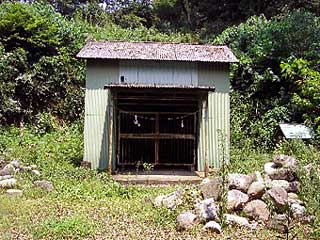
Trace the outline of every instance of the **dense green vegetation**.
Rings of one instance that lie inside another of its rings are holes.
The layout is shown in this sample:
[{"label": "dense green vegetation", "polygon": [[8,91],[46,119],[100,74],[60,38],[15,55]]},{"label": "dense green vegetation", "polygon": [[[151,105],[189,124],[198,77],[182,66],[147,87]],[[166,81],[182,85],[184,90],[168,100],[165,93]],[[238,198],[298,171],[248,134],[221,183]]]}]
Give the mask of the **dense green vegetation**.
[{"label": "dense green vegetation", "polygon": [[[41,3],[28,4],[4,2],[0,5],[0,79],[0,122],[5,125],[14,123],[21,126],[25,123],[32,122],[42,126],[45,131],[50,129],[55,122],[73,122],[81,119],[83,112],[84,62],[76,59],[75,55],[88,39],[97,39],[139,41],[202,42],[225,44],[231,47],[240,60],[240,64],[233,66],[231,79],[232,87],[232,108],[233,144],[240,146],[249,142],[253,147],[262,146],[267,149],[272,149],[280,138],[278,122],[304,122],[319,132],[319,94],[320,20],[313,12],[317,13],[318,4],[308,1],[290,1],[286,6],[280,1],[278,5],[272,5],[259,0],[249,9],[242,8],[248,1],[240,1],[238,10],[231,16],[230,11],[236,7],[225,0],[225,7],[219,3],[184,1],[159,1],[152,2],[146,1],[108,1],[106,12],[94,2],[90,4],[61,1],[52,6]],[[230,16],[239,22],[252,15],[268,12],[267,16],[253,16],[239,25],[226,28],[229,24],[222,15]],[[203,25],[213,26],[215,21],[222,21],[224,30],[220,35]],[[203,16],[201,26],[192,27],[193,23],[187,24],[189,18],[193,21],[200,21],[198,16]],[[64,6],[71,6],[72,11],[67,13],[60,8]],[[210,17],[214,9],[220,13],[214,20]],[[178,19],[168,19],[168,15],[181,17]],[[187,17],[190,13],[198,15]],[[302,7],[300,10],[291,10]]]},{"label": "dense green vegetation", "polygon": [[[179,233],[174,228],[176,212],[170,212],[165,209],[154,209],[148,198],[172,191],[174,187],[154,187],[122,186],[112,181],[108,174],[79,168],[83,150],[82,130],[84,95],[85,62],[75,58],[76,54],[89,39],[141,41],[193,42],[227,44],[234,52],[241,62],[231,67],[232,145],[230,171],[248,173],[262,169],[263,164],[271,159],[274,153],[283,153],[295,156],[300,162],[301,167],[312,162],[314,167],[312,173],[308,176],[302,168],[299,177],[302,182],[301,195],[315,220],[302,238],[319,240],[320,216],[318,208],[320,199],[316,188],[320,183],[315,169],[319,168],[320,158],[319,148],[320,128],[320,1],[305,0],[291,1],[240,0],[236,2],[229,0],[217,1],[169,0],[134,0],[106,1],[106,11],[99,7],[97,1],[77,1],[72,0],[42,1],[30,3],[0,1],[0,155],[8,160],[19,159],[26,164],[37,164],[44,178],[53,182],[56,190],[49,194],[33,189],[32,184],[38,177],[25,173],[17,174],[20,187],[26,191],[21,199],[0,198],[0,235],[5,239],[22,237],[40,239],[93,238],[149,238],[156,237],[173,238],[204,237],[200,231]],[[317,136],[313,141],[284,141],[279,131],[278,122],[303,122],[315,129]],[[268,239],[276,234],[270,231],[254,232],[227,230],[223,238]]]}]

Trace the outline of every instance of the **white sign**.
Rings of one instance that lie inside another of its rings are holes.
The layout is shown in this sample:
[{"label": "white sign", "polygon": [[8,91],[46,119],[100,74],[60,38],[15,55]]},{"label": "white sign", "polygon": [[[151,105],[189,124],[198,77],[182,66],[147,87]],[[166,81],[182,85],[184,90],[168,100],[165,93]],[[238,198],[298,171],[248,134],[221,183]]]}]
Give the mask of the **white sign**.
[{"label": "white sign", "polygon": [[287,139],[309,139],[313,138],[313,133],[312,129],[302,124],[279,124],[282,132]]}]

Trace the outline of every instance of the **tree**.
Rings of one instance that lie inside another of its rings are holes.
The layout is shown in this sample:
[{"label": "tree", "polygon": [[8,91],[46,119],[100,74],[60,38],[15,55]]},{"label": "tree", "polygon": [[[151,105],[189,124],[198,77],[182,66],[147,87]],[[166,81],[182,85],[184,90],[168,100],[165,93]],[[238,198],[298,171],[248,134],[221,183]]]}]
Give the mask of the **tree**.
[{"label": "tree", "polygon": [[[240,60],[240,65],[233,67],[231,82],[234,96],[231,103],[241,105],[233,107],[238,111],[233,111],[233,115],[238,116],[231,119],[246,119],[246,122],[242,122],[242,128],[243,134],[252,138],[258,146],[262,143],[268,147],[273,147],[278,135],[278,123],[290,121],[299,122],[303,121],[303,112],[295,110],[297,106],[297,101],[293,101],[297,91],[299,96],[302,96],[295,79],[293,78],[284,77],[281,68],[281,63],[287,61],[292,58],[303,58],[311,63],[317,62],[320,57],[320,19],[313,14],[303,11],[295,11],[281,17],[276,17],[269,20],[265,16],[253,17],[238,26],[229,28],[216,38],[214,42],[221,44],[226,44],[230,46]],[[234,123],[233,126],[239,125]]]},{"label": "tree", "polygon": [[[84,43],[84,36],[81,28],[75,26],[66,20],[59,14],[55,13],[52,7],[36,3],[32,4],[14,3],[7,2],[0,5],[0,50],[1,54],[0,63],[0,76],[1,80],[0,95],[0,101],[4,103],[0,109],[0,122],[5,123],[20,122],[31,120],[36,115],[43,112],[50,112],[55,115],[69,120],[78,118],[82,111],[82,94],[81,87],[84,83],[84,78],[82,68],[82,64],[74,57]],[[70,105],[67,101],[71,100],[74,105]]]}]

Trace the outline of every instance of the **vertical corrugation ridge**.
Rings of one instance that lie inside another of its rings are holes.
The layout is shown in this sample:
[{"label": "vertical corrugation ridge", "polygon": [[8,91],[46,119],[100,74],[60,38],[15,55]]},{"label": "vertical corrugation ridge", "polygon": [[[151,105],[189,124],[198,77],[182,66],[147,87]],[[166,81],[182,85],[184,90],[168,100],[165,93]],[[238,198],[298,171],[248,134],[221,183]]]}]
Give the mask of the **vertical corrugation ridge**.
[{"label": "vertical corrugation ridge", "polygon": [[221,156],[219,143],[224,139],[219,136],[219,131],[226,136],[227,142],[225,142],[226,155],[229,159],[230,134],[230,130],[229,103],[229,94],[227,93],[214,92],[208,94],[208,111],[209,117],[208,128],[208,139],[205,139],[205,115],[203,111],[201,119],[200,132],[199,136],[198,157],[198,168],[200,171],[204,171],[205,153],[205,145],[208,140],[208,151],[209,165],[210,167],[219,168],[221,165],[220,161],[221,161],[222,156]]}]

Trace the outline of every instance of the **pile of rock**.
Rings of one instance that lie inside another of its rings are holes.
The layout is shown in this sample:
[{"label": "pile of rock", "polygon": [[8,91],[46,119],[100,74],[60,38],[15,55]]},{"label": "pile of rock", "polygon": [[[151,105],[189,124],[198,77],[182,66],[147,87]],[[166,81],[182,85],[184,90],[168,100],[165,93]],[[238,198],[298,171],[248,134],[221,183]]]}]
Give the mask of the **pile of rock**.
[{"label": "pile of rock", "polygon": [[[29,172],[34,175],[40,178],[41,174],[39,170],[38,170],[36,165],[24,166],[20,161],[16,160],[14,160],[10,162],[8,162],[4,160],[0,157],[0,191],[1,189],[5,190],[7,195],[12,196],[22,196],[23,194],[23,190],[19,189],[18,188],[18,182],[16,178],[16,174],[23,172]],[[42,189],[48,191],[48,192],[53,190],[54,189],[52,184],[48,181],[44,180],[36,180],[38,181],[34,181],[34,186]]]},{"label": "pile of rock", "polygon": [[[210,179],[204,179],[200,185],[199,188],[203,196],[204,200],[196,199],[193,209],[189,211],[181,213],[177,218],[177,225],[179,229],[188,229],[199,223],[204,223],[203,229],[219,233],[223,231],[219,223],[221,221],[219,211],[222,211],[221,206],[225,206],[223,217],[228,225],[236,225],[253,229],[259,224],[271,227],[279,230],[284,229],[288,221],[286,215],[290,212],[294,220],[303,221],[307,219],[306,213],[306,209],[296,193],[299,191],[299,183],[296,177],[296,173],[298,165],[296,160],[292,157],[284,155],[275,155],[273,161],[264,165],[265,172],[264,176],[259,172],[249,175],[233,173],[234,174],[228,174],[225,186],[227,190],[224,204],[222,204],[222,198],[223,186],[222,179],[218,177]],[[154,202],[156,206],[165,206],[172,209],[182,203],[182,189],[171,194],[157,197]]]}]

